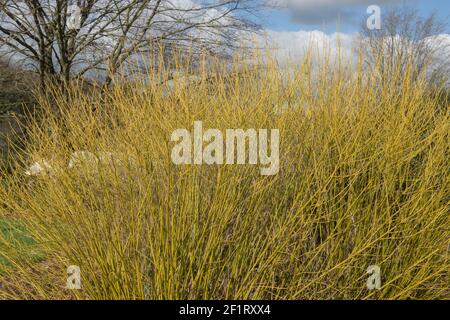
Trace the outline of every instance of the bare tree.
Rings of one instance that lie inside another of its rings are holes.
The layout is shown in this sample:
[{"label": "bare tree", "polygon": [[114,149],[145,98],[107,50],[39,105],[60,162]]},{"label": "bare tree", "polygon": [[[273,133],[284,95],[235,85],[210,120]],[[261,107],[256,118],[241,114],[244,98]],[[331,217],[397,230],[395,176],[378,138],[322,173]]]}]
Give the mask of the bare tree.
[{"label": "bare tree", "polygon": [[431,79],[448,79],[449,74],[450,56],[450,41],[443,41],[442,36],[446,30],[446,22],[438,18],[436,14],[432,14],[425,18],[420,17],[416,10],[404,7],[393,9],[383,15],[382,20],[381,29],[369,30],[364,22],[362,29],[363,46],[365,61],[368,67],[374,69],[379,74],[384,77],[391,77],[394,72],[404,74],[406,68],[413,66],[412,76],[416,77],[426,71]]},{"label": "bare tree", "polygon": [[108,82],[128,60],[139,53],[155,51],[156,46],[162,43],[166,46],[189,47],[189,50],[205,49],[215,53],[226,52],[239,45],[240,33],[244,31],[256,30],[257,26],[246,18],[246,13],[255,11],[254,0],[207,0],[199,4],[190,0],[79,0],[75,1],[63,0],[0,0],[0,51],[37,69],[43,84],[49,78],[56,78],[68,82],[73,76],[82,76],[93,70],[103,70]]}]

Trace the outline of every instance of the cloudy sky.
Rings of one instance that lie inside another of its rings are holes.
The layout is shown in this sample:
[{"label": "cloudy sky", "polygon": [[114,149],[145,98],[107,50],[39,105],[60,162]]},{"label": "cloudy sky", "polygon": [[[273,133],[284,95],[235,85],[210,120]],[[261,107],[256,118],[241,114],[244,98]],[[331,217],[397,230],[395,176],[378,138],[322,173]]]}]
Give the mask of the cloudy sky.
[{"label": "cloudy sky", "polygon": [[[404,6],[417,9],[420,15],[425,16],[435,12],[440,18],[450,21],[450,0],[260,0],[276,5],[278,9],[264,9],[261,13],[260,21],[267,33],[271,46],[276,47],[277,56],[293,58],[301,56],[312,40],[317,44],[326,43],[332,50],[336,48],[338,38],[341,49],[349,54],[355,54],[351,47],[362,22],[369,17],[367,10],[369,5],[378,5],[381,9],[381,19],[384,13],[393,8]],[[441,35],[440,39],[450,43],[450,23],[445,34]]]},{"label": "cloudy sky", "polygon": [[404,5],[415,8],[422,14],[425,15],[435,12],[443,18],[448,18],[450,15],[450,0],[266,0],[270,3],[278,4],[286,9],[270,10],[268,9],[263,11],[261,20],[265,28],[276,31],[296,31],[300,30],[309,31],[319,30],[328,33],[332,33],[336,31],[339,17],[340,21],[339,29],[343,32],[351,33],[357,30],[358,26],[367,15],[366,12],[368,6],[374,4],[380,6],[382,12],[390,9],[390,8]]}]

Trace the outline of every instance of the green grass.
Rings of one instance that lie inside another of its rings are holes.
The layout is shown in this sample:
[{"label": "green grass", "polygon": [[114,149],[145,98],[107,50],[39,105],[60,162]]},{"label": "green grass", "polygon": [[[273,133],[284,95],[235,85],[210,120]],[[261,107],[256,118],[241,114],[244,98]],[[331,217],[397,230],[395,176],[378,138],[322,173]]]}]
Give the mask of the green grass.
[{"label": "green grass", "polygon": [[38,244],[31,236],[27,230],[26,226],[18,220],[9,218],[0,218],[0,263],[0,272],[4,269],[14,267],[11,260],[28,261],[32,263],[36,263],[43,260],[44,256],[43,252],[39,248]]}]

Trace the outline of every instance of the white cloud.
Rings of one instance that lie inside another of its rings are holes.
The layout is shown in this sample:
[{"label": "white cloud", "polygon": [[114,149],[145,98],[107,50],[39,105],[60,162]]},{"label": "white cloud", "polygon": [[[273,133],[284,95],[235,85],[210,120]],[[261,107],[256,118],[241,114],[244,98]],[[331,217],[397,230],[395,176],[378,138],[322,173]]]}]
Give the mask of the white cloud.
[{"label": "white cloud", "polygon": [[[358,40],[359,36],[357,33],[352,34],[340,33],[327,34],[320,31],[306,31],[302,30],[296,31],[277,31],[267,30],[266,35],[260,42],[270,49],[273,57],[280,63],[284,64],[289,61],[294,63],[300,61],[308,49],[312,49],[313,59],[319,60],[328,53],[332,63],[337,58],[338,48],[340,48],[341,57],[356,63],[359,55],[356,46],[359,42]],[[430,67],[433,69],[438,65],[441,67],[448,65],[450,70],[450,34],[440,34],[426,39],[427,42],[439,44],[435,46],[440,48],[435,55],[435,65]]]},{"label": "white cloud", "polygon": [[292,60],[301,59],[308,49],[313,49],[313,55],[317,57],[329,53],[332,58],[336,56],[340,47],[341,57],[346,57],[352,59],[355,57],[353,49],[352,50],[354,42],[357,38],[357,34],[334,33],[329,35],[320,31],[274,31],[268,30],[264,39],[273,55],[279,62],[285,62],[288,60]]}]

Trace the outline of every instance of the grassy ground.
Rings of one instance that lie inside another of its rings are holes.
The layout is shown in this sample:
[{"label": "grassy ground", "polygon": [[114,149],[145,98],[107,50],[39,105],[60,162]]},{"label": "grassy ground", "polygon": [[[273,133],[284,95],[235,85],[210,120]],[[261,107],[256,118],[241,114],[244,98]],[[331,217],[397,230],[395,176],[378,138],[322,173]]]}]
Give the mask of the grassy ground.
[{"label": "grassy ground", "polygon": [[44,253],[40,251],[36,241],[31,237],[22,223],[10,218],[0,218],[0,250],[2,253],[0,256],[0,273],[7,268],[13,267],[14,261],[19,260],[35,263],[44,260]]},{"label": "grassy ground", "polygon": [[[412,81],[408,74],[398,73],[385,77],[359,69],[356,73],[345,63],[329,66],[327,62],[313,64],[308,57],[287,72],[273,63],[248,65],[238,63],[227,77],[220,62],[212,71],[200,72],[196,81],[174,80],[171,88],[154,83],[120,83],[107,90],[101,89],[88,96],[75,86],[68,92],[53,91],[38,101],[44,113],[40,121],[31,121],[25,155],[14,164],[13,173],[1,173],[3,181],[0,191],[0,215],[11,215],[20,221],[45,254],[44,263],[37,264],[18,256],[12,258],[14,265],[0,274],[0,283],[7,283],[7,290],[0,290],[0,298],[188,299],[430,299],[449,298],[450,243],[449,190],[449,107],[442,88],[430,88],[423,79]],[[191,130],[195,120],[202,120],[205,128],[280,129],[280,172],[274,176],[261,176],[257,165],[174,165],[171,160],[171,133],[179,127]],[[73,150],[88,150],[94,153],[114,152],[114,160],[107,164],[82,163],[72,170],[66,167]],[[50,174],[29,178],[23,174],[24,164],[46,158],[56,169]],[[64,288],[70,264],[81,268],[82,290],[70,292]],[[366,286],[369,265],[381,266],[381,290],[369,290]],[[189,67],[182,63],[179,74],[189,73]],[[167,69],[152,71],[168,76]]]}]

